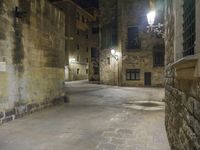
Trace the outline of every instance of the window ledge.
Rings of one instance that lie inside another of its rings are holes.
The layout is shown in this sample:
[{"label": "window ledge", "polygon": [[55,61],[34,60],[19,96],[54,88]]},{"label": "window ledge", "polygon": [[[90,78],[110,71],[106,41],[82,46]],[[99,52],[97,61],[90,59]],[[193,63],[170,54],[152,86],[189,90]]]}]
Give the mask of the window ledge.
[{"label": "window ledge", "polygon": [[140,49],[134,49],[130,50],[127,50],[127,52],[140,52],[142,50]]},{"label": "window ledge", "polygon": [[195,67],[196,63],[197,63],[198,59],[197,55],[189,55],[191,56],[187,56],[180,59],[173,63],[171,66],[177,69],[184,69],[191,68]]},{"label": "window ledge", "polygon": [[153,65],[153,68],[164,68],[164,65]]},{"label": "window ledge", "polygon": [[175,68],[176,70],[176,78],[179,79],[186,79],[191,80],[195,78],[195,70],[198,60],[198,59],[197,55],[190,55],[192,56],[187,56],[178,60],[179,61],[174,62],[171,66]]}]

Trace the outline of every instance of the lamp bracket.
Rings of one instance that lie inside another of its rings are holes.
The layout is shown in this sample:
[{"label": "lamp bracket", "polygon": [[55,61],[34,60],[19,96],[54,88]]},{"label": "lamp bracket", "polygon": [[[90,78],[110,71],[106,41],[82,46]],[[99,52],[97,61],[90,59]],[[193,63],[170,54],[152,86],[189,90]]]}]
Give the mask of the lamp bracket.
[{"label": "lamp bracket", "polygon": [[15,17],[20,18],[21,18],[21,19],[26,17],[27,12],[19,8],[20,7],[15,7]]}]

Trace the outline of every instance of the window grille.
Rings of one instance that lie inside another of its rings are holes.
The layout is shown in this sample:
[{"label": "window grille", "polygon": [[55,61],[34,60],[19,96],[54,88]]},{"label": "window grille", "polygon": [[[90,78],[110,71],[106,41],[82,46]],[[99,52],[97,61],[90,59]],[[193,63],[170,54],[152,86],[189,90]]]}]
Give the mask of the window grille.
[{"label": "window grille", "polygon": [[126,72],[126,80],[140,80],[140,69],[127,69]]},{"label": "window grille", "polygon": [[183,56],[192,55],[194,55],[195,42],[196,38],[195,31],[195,0],[184,0],[183,11],[184,11],[183,16]]}]

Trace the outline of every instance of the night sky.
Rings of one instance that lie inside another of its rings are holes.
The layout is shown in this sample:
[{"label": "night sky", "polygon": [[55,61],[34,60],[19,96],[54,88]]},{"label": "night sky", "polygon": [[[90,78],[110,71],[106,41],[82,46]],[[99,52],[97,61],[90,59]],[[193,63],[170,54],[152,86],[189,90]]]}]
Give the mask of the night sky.
[{"label": "night sky", "polygon": [[98,8],[98,0],[73,0],[83,7],[94,7]]}]

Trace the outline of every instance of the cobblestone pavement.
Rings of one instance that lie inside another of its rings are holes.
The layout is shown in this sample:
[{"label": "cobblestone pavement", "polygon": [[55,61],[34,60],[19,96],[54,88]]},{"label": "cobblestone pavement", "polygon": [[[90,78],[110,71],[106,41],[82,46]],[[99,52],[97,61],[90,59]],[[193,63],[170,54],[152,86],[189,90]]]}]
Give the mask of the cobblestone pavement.
[{"label": "cobblestone pavement", "polygon": [[[164,110],[157,110],[152,109],[148,110],[144,109],[135,109],[135,107],[124,107],[124,104],[132,104],[132,102],[139,101],[161,101],[164,94],[164,90],[159,88],[138,88],[116,87],[101,85],[89,84],[85,82],[72,82],[66,84],[66,91],[68,92],[70,103],[50,108],[33,114],[6,124],[0,125],[0,150],[170,150],[165,131],[164,122]],[[144,107],[152,107],[145,102]]]}]

